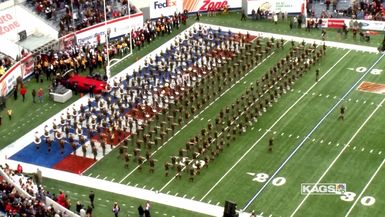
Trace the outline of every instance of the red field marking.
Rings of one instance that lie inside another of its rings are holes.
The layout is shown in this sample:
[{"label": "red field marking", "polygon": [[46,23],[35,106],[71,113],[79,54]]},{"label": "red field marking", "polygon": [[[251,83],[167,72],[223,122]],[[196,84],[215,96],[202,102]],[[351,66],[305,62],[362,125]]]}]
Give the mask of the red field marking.
[{"label": "red field marking", "polygon": [[365,92],[375,93],[377,94],[381,94],[385,95],[385,84],[381,84],[375,83],[364,81],[359,85],[358,90]]},{"label": "red field marking", "polygon": [[[120,131],[116,130],[112,133],[107,130],[103,130],[105,131],[92,137],[92,140],[100,142],[103,140],[108,144],[117,145],[122,141],[127,138],[130,134],[130,133],[124,131]],[[113,133],[113,137],[112,135]]]},{"label": "red field marking", "polygon": [[95,160],[78,156],[73,155],[69,155],[58,163],[53,166],[54,169],[56,169],[73,173],[79,174],[86,170],[88,168],[94,163],[96,162]]},{"label": "red field marking", "polygon": [[257,37],[258,36],[250,35],[249,34],[248,38],[246,34],[241,34],[239,33],[234,36],[234,41],[240,41],[240,40],[242,36],[245,40],[246,39],[247,42],[253,42]]}]

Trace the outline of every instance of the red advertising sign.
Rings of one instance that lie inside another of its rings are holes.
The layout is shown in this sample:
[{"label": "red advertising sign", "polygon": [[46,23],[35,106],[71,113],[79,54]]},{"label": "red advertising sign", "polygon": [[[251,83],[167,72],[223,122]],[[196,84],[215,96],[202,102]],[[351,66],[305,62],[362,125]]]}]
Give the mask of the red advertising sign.
[{"label": "red advertising sign", "polygon": [[330,28],[343,28],[344,24],[344,20],[342,19],[328,19],[327,22],[327,27]]}]

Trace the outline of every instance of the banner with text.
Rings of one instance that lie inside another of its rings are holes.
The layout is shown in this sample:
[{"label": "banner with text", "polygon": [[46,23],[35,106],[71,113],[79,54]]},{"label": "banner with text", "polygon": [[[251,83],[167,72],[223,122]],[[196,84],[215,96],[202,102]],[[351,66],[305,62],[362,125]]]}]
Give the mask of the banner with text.
[{"label": "banner with text", "polygon": [[149,7],[150,11],[150,19],[152,19],[160,17],[163,15],[164,16],[169,16],[174,14],[175,13],[182,13],[183,11],[183,5],[182,1],[178,0],[150,0],[149,3],[150,3]]},{"label": "banner with text", "polygon": [[[385,22],[383,21],[363,20],[343,19],[330,18],[332,19],[323,18],[325,19],[322,19],[322,23],[321,27],[326,28],[343,28],[344,24],[345,24],[347,28],[352,28],[355,26],[363,30],[380,31],[384,31],[385,29]],[[319,19],[308,18],[307,17],[307,21],[313,19],[316,23]]]},{"label": "banner with text", "polygon": [[99,39],[101,44],[105,42],[105,31],[108,30],[110,38],[114,38],[120,36],[130,33],[131,27],[132,29],[143,28],[143,13],[136,13],[138,14],[133,14],[129,16],[126,16],[107,21],[107,26],[103,23],[96,24],[92,26],[76,31],[76,41],[78,44],[91,43],[98,43]]},{"label": "banner with text", "polygon": [[251,14],[253,9],[257,12],[258,8],[262,11],[276,12],[276,13],[280,12],[285,13],[285,12],[290,13],[300,13],[303,11],[305,0],[248,0],[247,3],[247,14]]},{"label": "banner with text", "polygon": [[225,7],[226,6],[231,9],[232,8],[241,8],[242,6],[242,1],[240,0],[184,0],[183,5],[183,9],[187,9],[189,13],[198,11],[203,12],[215,10],[218,10]]}]

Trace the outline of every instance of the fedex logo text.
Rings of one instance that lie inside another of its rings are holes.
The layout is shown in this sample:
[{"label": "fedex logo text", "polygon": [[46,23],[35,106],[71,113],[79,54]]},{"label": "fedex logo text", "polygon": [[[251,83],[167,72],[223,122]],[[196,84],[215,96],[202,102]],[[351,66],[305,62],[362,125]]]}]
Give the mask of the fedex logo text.
[{"label": "fedex logo text", "polygon": [[154,8],[157,9],[165,8],[170,7],[176,6],[176,0],[164,0],[166,1],[158,2],[160,1],[155,1],[154,4]]}]

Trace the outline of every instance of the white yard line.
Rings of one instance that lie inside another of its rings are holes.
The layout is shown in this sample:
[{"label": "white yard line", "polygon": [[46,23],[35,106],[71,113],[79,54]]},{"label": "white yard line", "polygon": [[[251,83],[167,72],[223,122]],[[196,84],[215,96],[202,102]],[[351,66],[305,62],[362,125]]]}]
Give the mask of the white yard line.
[{"label": "white yard line", "polygon": [[[385,97],[380,103],[373,111],[368,117],[354,134],[348,142],[333,161],[331,163],[325,171],[318,180],[317,179],[316,185],[320,183],[321,181],[326,175],[340,157],[349,146],[350,144],[356,137],[362,129],[377,111],[385,101]],[[290,216],[293,217],[298,211],[311,194],[307,194],[303,200],[301,202],[296,208]]]},{"label": "white yard line", "polygon": [[[249,148],[223,176],[214,184],[200,200],[201,201],[209,194],[211,193],[213,189],[217,187],[217,186],[243,159],[269,132],[270,134],[271,129],[284,117],[285,117],[292,108],[308,94],[319,82],[315,83],[295,102],[282,114],[258,140]],[[320,77],[319,81],[320,81],[340,62],[352,51],[350,50],[344,54],[333,66]]]},{"label": "white yard line", "polygon": [[240,33],[245,34],[249,33],[251,35],[256,35],[260,37],[269,38],[273,37],[277,39],[281,39],[281,38],[287,41],[295,41],[299,43],[305,41],[305,43],[309,43],[310,44],[315,43],[319,45],[323,45],[324,44],[329,47],[339,48],[352,50],[359,52],[366,51],[364,52],[374,53],[378,53],[378,49],[375,47],[366,46],[343,43],[331,41],[323,41],[318,39],[308,38],[297,36],[292,36],[272,33],[266,32],[257,31],[241,29],[224,26],[223,26],[204,23],[202,24],[206,26],[211,26],[212,28],[216,28],[219,26],[224,31],[240,32]]},{"label": "white yard line", "polygon": [[[194,120],[198,118],[199,116],[200,115],[212,106],[217,101],[222,97],[236,85],[232,85],[227,89],[219,96],[213,101],[208,105],[197,115],[180,129],[163,144],[155,151],[151,154],[151,158],[154,155],[161,149],[170,141],[182,131],[189,125],[194,121],[191,120]],[[268,59],[276,52],[273,52],[265,58],[252,69],[243,76],[236,82],[238,82],[242,80],[253,71]],[[124,178],[119,181],[119,183],[121,183],[139,168],[139,166],[136,166],[132,171],[127,174]],[[283,44],[285,45],[287,42],[287,41]],[[145,160],[144,163],[146,162]]]},{"label": "white yard line", "polygon": [[385,157],[382,162],[370,179],[367,184],[366,184],[364,188],[356,199],[353,204],[348,211],[345,216],[346,217],[348,217],[357,203],[361,198],[363,194],[369,186],[382,167],[383,166],[385,162]]}]

